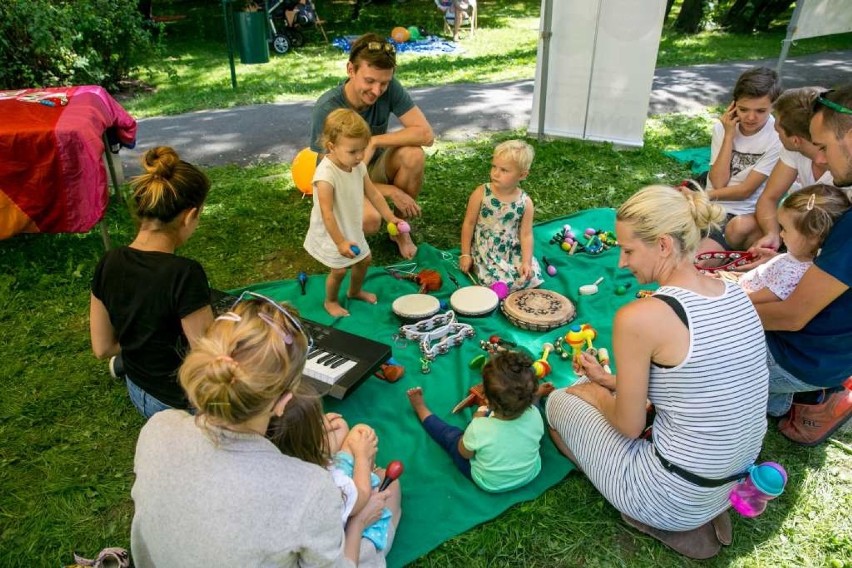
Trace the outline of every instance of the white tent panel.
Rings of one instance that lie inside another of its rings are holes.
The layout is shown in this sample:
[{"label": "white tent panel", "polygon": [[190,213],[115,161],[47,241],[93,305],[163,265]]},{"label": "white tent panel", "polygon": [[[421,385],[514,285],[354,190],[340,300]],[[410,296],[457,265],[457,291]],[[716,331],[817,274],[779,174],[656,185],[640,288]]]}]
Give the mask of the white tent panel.
[{"label": "white tent panel", "polygon": [[[540,42],[537,64],[534,101],[529,130],[533,135],[538,133],[540,107],[544,107],[544,135],[605,141],[631,146],[641,146],[666,0],[559,0],[550,5],[549,0],[543,0],[542,11],[552,10],[552,33],[546,62]],[[547,25],[542,17],[542,26]]]},{"label": "white tent panel", "polygon": [[797,18],[791,24],[792,29],[788,31],[788,39],[794,40],[843,33],[852,32],[852,2],[848,0],[798,0],[797,5]]}]

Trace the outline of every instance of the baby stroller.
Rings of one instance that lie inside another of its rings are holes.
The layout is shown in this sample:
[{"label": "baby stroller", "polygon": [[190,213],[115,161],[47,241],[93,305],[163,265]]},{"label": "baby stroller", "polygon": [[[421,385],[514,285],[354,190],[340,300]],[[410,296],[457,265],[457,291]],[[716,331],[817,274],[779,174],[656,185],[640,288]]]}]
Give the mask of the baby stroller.
[{"label": "baby stroller", "polygon": [[272,47],[279,54],[286,54],[291,47],[298,48],[304,44],[304,37],[299,28],[312,23],[317,26],[327,40],[326,36],[311,0],[266,0]]}]

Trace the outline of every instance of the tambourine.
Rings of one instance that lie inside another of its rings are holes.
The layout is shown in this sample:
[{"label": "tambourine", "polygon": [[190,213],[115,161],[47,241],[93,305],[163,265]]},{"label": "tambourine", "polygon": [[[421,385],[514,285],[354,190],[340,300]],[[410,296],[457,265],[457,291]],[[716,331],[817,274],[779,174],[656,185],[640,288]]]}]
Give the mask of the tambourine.
[{"label": "tambourine", "polygon": [[427,294],[421,294],[417,293],[400,296],[392,304],[392,311],[402,320],[411,322],[416,321],[430,317],[437,313],[440,309],[440,303],[438,299]]},{"label": "tambourine", "polygon": [[489,315],[499,306],[499,299],[497,293],[490,288],[483,286],[467,286],[458,289],[450,296],[450,303],[451,307],[458,315],[472,317],[479,317]]},{"label": "tambourine", "polygon": [[534,331],[547,331],[569,323],[576,317],[576,310],[574,304],[566,297],[554,291],[539,289],[528,289],[512,293],[502,303],[501,310],[509,321],[518,328]]}]

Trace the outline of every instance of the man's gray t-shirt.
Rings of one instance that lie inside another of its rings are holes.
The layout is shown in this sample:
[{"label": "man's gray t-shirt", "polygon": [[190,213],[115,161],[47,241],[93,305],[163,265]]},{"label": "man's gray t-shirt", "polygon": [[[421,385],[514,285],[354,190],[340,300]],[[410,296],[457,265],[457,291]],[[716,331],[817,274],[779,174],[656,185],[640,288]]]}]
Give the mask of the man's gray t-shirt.
[{"label": "man's gray t-shirt", "polygon": [[[387,90],[378,98],[376,102],[359,113],[370,126],[372,135],[379,135],[387,132],[390,114],[400,117],[412,109],[415,105],[405,88],[394,78],[392,78]],[[311,149],[322,154],[326,150],[319,145],[325,119],[331,111],[340,108],[351,108],[344,94],[345,82],[323,94],[317,101],[312,112],[311,138],[310,145]]]}]

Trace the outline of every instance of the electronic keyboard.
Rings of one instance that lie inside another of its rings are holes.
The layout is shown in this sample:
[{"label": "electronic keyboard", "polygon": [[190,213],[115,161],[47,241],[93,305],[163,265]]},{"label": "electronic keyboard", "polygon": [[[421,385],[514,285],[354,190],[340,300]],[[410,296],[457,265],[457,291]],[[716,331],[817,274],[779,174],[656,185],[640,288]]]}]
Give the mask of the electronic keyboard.
[{"label": "electronic keyboard", "polygon": [[321,395],[329,395],[340,400],[347,396],[391,357],[391,346],[302,318],[303,325],[314,341],[314,349],[308,354],[302,378]]}]

